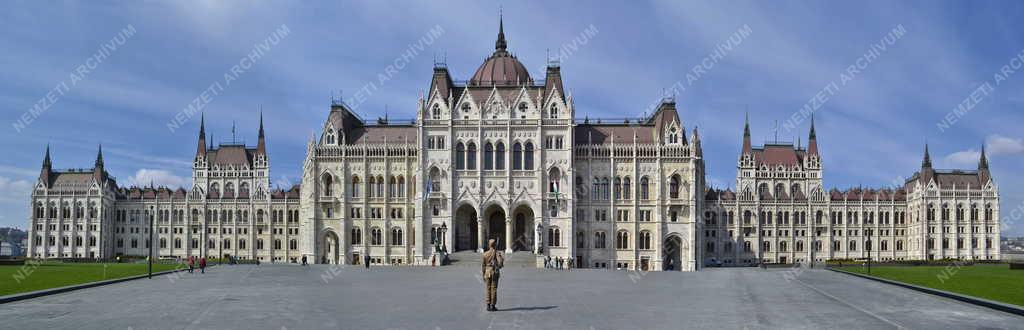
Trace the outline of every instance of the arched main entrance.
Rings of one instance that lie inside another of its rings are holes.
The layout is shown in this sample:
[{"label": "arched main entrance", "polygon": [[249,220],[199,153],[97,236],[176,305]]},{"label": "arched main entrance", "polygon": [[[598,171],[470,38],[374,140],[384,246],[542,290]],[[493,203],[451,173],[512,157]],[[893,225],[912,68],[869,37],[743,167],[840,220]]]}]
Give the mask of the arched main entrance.
[{"label": "arched main entrance", "polygon": [[453,228],[454,246],[453,251],[472,250],[477,250],[478,235],[477,222],[477,214],[475,209],[470,204],[464,204],[457,209],[455,216],[455,220]]},{"label": "arched main entrance", "polygon": [[526,205],[520,205],[514,210],[512,219],[513,223],[513,251],[534,251],[535,226],[534,215],[532,208]]},{"label": "arched main entrance", "polygon": [[340,241],[337,235],[332,231],[328,231],[324,234],[323,241],[323,251],[322,251],[320,263],[335,264],[340,263],[339,257],[340,251]]},{"label": "arched main entrance", "polygon": [[507,233],[506,232],[506,214],[503,208],[497,205],[492,205],[485,211],[486,217],[485,237],[488,239],[494,239],[496,242],[496,249],[500,251],[505,250]]},{"label": "arched main entrance", "polygon": [[667,271],[680,271],[682,268],[682,259],[683,247],[681,238],[675,235],[671,235],[665,240],[664,249],[664,259],[663,268]]}]

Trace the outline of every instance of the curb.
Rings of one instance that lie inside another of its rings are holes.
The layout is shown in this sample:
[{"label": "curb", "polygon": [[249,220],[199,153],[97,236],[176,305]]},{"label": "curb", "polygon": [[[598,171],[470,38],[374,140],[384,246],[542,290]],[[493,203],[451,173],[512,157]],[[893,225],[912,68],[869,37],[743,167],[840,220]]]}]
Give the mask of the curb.
[{"label": "curb", "polygon": [[[4,304],[24,300],[62,293],[83,289],[107,285],[139,279],[147,278],[149,274],[143,274],[134,276],[94,282],[55,288],[34,291],[4,296],[0,296],[0,304]],[[153,276],[157,276],[169,274],[182,271],[187,271],[187,268],[183,268],[153,273]]]},{"label": "curb", "polygon": [[897,281],[856,273],[830,268],[827,269],[836,272],[876,281],[934,295],[952,299],[980,306],[1022,316],[1024,316],[1024,307],[989,300],[960,294],[942,290],[925,287]]}]

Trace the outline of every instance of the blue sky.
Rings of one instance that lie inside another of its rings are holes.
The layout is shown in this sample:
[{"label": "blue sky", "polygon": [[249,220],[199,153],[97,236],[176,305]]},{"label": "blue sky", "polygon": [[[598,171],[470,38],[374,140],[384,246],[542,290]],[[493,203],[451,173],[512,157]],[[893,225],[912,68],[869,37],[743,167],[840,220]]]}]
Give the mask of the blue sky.
[{"label": "blue sky", "polygon": [[[859,186],[883,187],[918,170],[926,140],[938,168],[975,169],[980,146],[987,144],[995,178],[1000,186],[1006,233],[1024,236],[1024,221],[1018,220],[1024,200],[1020,164],[1024,156],[1021,130],[1024,78],[1018,57],[1024,50],[1024,4],[1017,2],[920,1],[914,2],[871,1],[846,4],[830,2],[697,2],[657,1],[624,4],[616,7],[545,2],[506,2],[503,6],[509,49],[539,78],[547,54],[577,42],[561,61],[564,82],[575,98],[578,117],[637,117],[674,85],[684,125],[701,129],[710,181],[719,187],[733,185],[745,111],[749,111],[755,145],[774,138],[775,121],[784,122],[834,82],[842,82],[815,111],[827,187],[843,188]],[[325,120],[332,94],[352,95],[370,82],[378,85],[358,107],[364,118],[382,117],[387,107],[390,118],[413,118],[418,95],[428,87],[434,57],[445,57],[455,79],[467,79],[493,48],[500,2],[323,2],[286,2],[179,1],[123,4],[115,2],[83,3],[4,2],[0,11],[0,125],[0,226],[27,226],[29,191],[37,177],[46,143],[50,143],[55,168],[91,168],[98,144],[103,143],[107,168],[119,181],[188,186],[199,121],[195,116],[173,132],[166,125],[211,85],[283,25],[290,32],[206,104],[207,132],[219,142],[230,141],[232,123],[237,127],[237,139],[255,144],[260,106],[264,112],[274,182],[297,182],[307,139]],[[14,128],[20,117],[63,82],[121,32],[129,27],[135,31],[24,128]],[[437,26],[444,30],[399,70],[386,69]],[[867,62],[864,55],[897,27],[905,32]],[[779,139],[805,141],[809,122],[803,121],[793,130],[780,130]],[[704,61],[742,28],[750,32],[712,62]],[[970,106],[947,130],[937,126],[957,106]],[[693,81],[694,66],[713,62]],[[856,75],[840,76],[860,60]],[[390,78],[380,85],[381,73]]]}]

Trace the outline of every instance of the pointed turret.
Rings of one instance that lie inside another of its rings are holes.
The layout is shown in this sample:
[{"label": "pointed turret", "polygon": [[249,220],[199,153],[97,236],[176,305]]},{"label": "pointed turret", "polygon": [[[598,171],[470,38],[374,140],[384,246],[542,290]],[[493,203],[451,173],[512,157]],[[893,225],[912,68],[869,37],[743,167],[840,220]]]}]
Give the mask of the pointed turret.
[{"label": "pointed turret", "polygon": [[751,154],[752,152],[751,137],[749,125],[749,114],[745,115],[745,120],[743,140],[743,145],[742,154]]},{"label": "pointed turret", "polygon": [[507,44],[503,30],[503,19],[501,14],[499,14],[499,28],[498,37],[495,46],[496,52],[506,52],[507,48]]},{"label": "pointed turret", "polygon": [[104,183],[105,174],[104,163],[102,153],[102,147],[101,143],[98,147],[98,150],[93,172],[93,176],[96,182],[100,184]]},{"label": "pointed turret", "polygon": [[201,114],[201,124],[199,133],[197,150],[196,154],[196,158],[205,157],[207,149],[206,145],[205,132],[205,114]]},{"label": "pointed turret", "polygon": [[262,110],[260,116],[260,120],[258,136],[257,155],[266,155],[265,136],[264,132],[263,119]]},{"label": "pointed turret", "polygon": [[48,188],[50,184],[50,178],[52,171],[52,166],[50,154],[50,149],[48,143],[46,149],[40,175],[40,179]]},{"label": "pointed turret", "polygon": [[926,143],[924,155],[924,158],[922,162],[921,177],[922,183],[926,184],[931,181],[934,177],[935,172],[932,166],[932,162],[931,162],[928,144]]},{"label": "pointed turret", "polygon": [[809,134],[808,147],[808,155],[818,155],[818,148],[816,140],[816,135],[814,118],[812,113],[811,118],[811,125]]},{"label": "pointed turret", "polygon": [[701,142],[697,126],[695,126],[693,130],[692,137],[695,157],[700,158],[702,158],[702,149]]},{"label": "pointed turret", "polygon": [[986,146],[982,145],[980,157],[978,167],[978,173],[980,181],[983,186],[988,183],[991,178],[988,161],[987,159],[985,147]]},{"label": "pointed turret", "polygon": [[922,163],[922,168],[928,168],[928,169],[932,168],[932,163],[930,158],[929,147],[927,143],[926,144],[924,153],[924,157]]}]

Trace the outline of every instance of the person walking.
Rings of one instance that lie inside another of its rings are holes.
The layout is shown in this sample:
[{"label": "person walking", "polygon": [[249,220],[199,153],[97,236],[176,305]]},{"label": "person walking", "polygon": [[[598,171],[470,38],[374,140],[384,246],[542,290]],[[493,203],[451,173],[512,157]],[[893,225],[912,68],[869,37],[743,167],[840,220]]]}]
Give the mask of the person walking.
[{"label": "person walking", "polygon": [[500,270],[503,266],[504,259],[503,255],[496,250],[496,240],[491,238],[488,242],[488,251],[483,254],[482,259],[482,274],[485,284],[485,302],[487,311],[497,311],[496,305],[497,297],[497,288],[500,275]]},{"label": "person walking", "polygon": [[201,271],[202,274],[205,274],[205,269],[207,265],[207,261],[205,257],[201,257],[199,263],[199,267]]},{"label": "person walking", "polygon": [[193,273],[195,260],[193,256],[189,256],[186,262],[187,262],[188,269],[188,273]]},{"label": "person walking", "polygon": [[302,266],[306,266],[308,265],[307,262],[307,256],[303,255],[301,259],[302,265]]},{"label": "person walking", "polygon": [[371,261],[369,254],[367,254],[363,256],[364,261],[364,265],[365,269],[369,269],[370,267],[370,259]]}]

